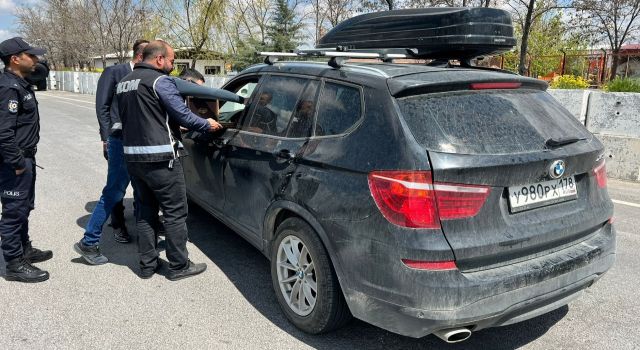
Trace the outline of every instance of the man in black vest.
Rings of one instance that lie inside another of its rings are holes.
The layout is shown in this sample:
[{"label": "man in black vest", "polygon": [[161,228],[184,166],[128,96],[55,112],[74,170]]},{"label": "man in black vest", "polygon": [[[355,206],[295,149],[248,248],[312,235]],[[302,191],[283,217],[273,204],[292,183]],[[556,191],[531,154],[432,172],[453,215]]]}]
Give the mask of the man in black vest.
[{"label": "man in black vest", "polygon": [[184,175],[179,156],[181,156],[180,137],[180,126],[196,131],[203,132],[220,130],[222,126],[213,119],[203,119],[192,113],[187,107],[177,89],[174,80],[167,75],[173,70],[174,51],[165,41],[157,40],[148,44],[143,51],[143,62],[136,65],[132,73],[126,76],[117,86],[116,95],[122,123],[124,152],[132,182],[137,192],[137,199],[140,206],[137,210],[138,251],[140,256],[140,278],[151,278],[158,268],[157,231],[159,227],[158,210],[162,210],[164,217],[164,226],[167,244],[166,253],[169,264],[168,280],[176,280],[199,274],[206,270],[206,264],[195,264],[188,259],[186,218],[188,213]]},{"label": "man in black vest", "polygon": [[2,251],[7,265],[6,279],[24,282],[40,282],[49,279],[49,273],[30,264],[52,259],[52,251],[42,251],[33,247],[29,237],[28,220],[30,212],[34,209],[36,170],[35,161],[36,147],[39,140],[39,119],[38,104],[30,84],[25,79],[34,71],[39,59],[36,55],[43,55],[45,50],[32,47],[21,38],[17,37],[0,42],[0,57],[5,65],[5,72],[0,77],[0,200],[2,204],[2,214],[0,220],[0,236]]}]

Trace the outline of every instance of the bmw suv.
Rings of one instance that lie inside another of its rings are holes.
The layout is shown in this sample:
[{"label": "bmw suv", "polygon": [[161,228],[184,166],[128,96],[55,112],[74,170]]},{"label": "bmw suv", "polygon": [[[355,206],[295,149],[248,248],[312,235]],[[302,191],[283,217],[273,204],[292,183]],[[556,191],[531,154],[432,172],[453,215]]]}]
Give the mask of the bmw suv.
[{"label": "bmw suv", "polygon": [[228,128],[218,135],[187,133],[183,142],[190,155],[183,160],[189,197],[250,242],[270,260],[273,287],[284,314],[296,326],[309,333],[327,332],[345,324],[352,316],[385,329],[414,338],[434,333],[448,342],[464,340],[476,330],[523,321],[563,306],[600,278],[615,262],[615,231],[611,221],[614,208],[608,194],[602,143],[546,92],[545,82],[499,71],[466,67],[440,67],[382,62],[333,64],[318,62],[273,62],[248,68],[222,87],[246,98],[245,104],[226,102],[219,108],[218,117]]}]

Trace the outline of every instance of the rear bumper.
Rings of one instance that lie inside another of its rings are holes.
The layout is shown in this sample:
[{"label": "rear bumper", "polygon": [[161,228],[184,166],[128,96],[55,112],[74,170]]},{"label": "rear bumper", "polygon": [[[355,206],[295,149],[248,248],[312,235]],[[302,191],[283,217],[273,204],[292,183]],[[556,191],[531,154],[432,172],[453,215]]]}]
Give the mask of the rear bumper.
[{"label": "rear bumper", "polygon": [[353,284],[343,289],[352,313],[358,318],[387,330],[407,336],[419,338],[441,329],[464,326],[476,330],[515,323],[549,312],[566,304],[595,282],[612,266],[615,260],[615,229],[609,223],[581,242],[556,252],[537,258],[506,266],[477,272],[465,273],[456,270],[435,272],[412,270],[403,266],[394,268],[388,281],[403,281],[402,285],[389,285],[379,288],[368,282],[362,289]]}]

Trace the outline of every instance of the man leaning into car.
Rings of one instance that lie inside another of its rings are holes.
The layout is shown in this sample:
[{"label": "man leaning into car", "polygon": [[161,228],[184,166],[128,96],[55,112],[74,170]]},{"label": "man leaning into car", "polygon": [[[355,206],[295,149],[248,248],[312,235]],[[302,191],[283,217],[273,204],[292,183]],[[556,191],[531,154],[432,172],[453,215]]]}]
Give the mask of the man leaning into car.
[{"label": "man leaning into car", "polygon": [[138,235],[138,249],[140,260],[140,278],[151,278],[159,266],[157,246],[158,210],[161,209],[164,215],[164,225],[167,243],[166,254],[169,261],[169,271],[166,277],[170,280],[177,280],[199,274],[206,270],[206,263],[195,264],[188,259],[186,218],[188,213],[185,182],[182,166],[178,159],[180,155],[180,126],[200,132],[220,130],[222,126],[213,119],[203,119],[189,111],[176,87],[175,82],[168,74],[173,70],[174,51],[165,41],[157,40],[148,44],[143,51],[143,61],[135,66],[133,72],[122,79],[115,90],[122,123],[124,153],[131,179],[137,191],[140,205],[136,217],[136,227]]}]

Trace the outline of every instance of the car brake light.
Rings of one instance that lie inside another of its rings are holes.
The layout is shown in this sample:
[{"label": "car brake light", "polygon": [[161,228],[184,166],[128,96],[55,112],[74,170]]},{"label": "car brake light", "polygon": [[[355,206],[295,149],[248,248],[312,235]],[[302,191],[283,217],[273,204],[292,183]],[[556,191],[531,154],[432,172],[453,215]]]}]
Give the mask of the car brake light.
[{"label": "car brake light", "polygon": [[403,227],[436,229],[440,228],[440,221],[472,217],[480,211],[489,193],[489,187],[441,183],[433,183],[431,171],[376,171],[369,174],[368,180],[371,193],[378,207],[383,215],[389,222]]},{"label": "car brake light", "polygon": [[400,260],[408,267],[413,269],[424,270],[437,270],[435,271],[451,270],[458,269],[454,261],[421,261],[405,259]]},{"label": "car brake light", "polygon": [[599,165],[593,169],[593,172],[596,178],[598,186],[601,188],[606,188],[607,184],[607,179],[605,162],[604,161]]},{"label": "car brake light", "polygon": [[455,185],[441,184],[437,183],[433,186],[436,192],[437,205],[440,219],[445,220],[456,219],[476,216],[479,211],[482,207],[489,193],[489,188],[483,186]]},{"label": "car brake light", "polygon": [[471,85],[471,89],[474,90],[497,89],[517,89],[521,87],[522,85],[521,83],[507,82],[493,82],[491,83],[472,83]]},{"label": "car brake light", "polygon": [[371,193],[378,207],[385,218],[392,223],[401,226],[415,228],[440,228],[440,223],[438,218],[431,176],[431,172],[378,171],[369,174],[368,180]]}]

